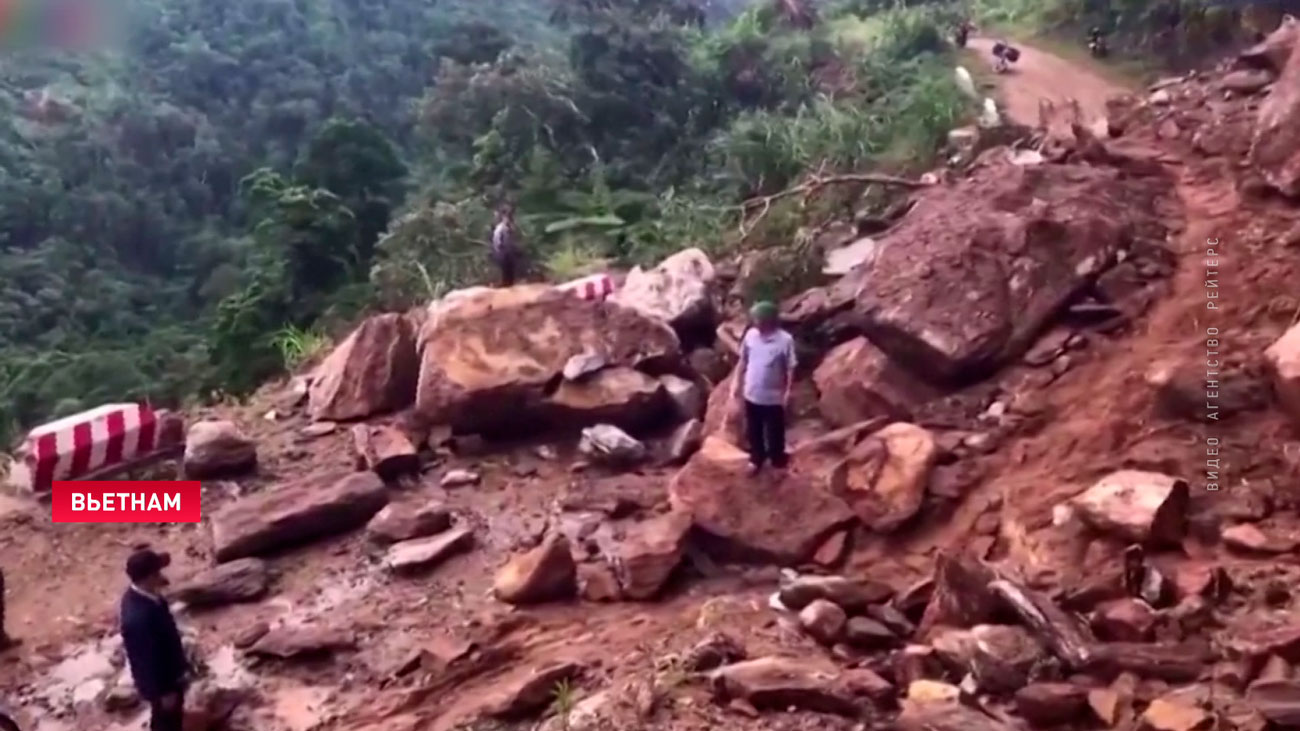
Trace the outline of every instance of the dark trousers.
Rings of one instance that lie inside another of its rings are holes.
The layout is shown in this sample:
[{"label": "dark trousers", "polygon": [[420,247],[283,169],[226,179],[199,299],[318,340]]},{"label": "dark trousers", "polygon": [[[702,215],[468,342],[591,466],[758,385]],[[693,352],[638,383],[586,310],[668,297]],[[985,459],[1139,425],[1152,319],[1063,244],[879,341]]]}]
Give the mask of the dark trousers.
[{"label": "dark trousers", "polygon": [[164,709],[158,701],[151,704],[151,710],[150,731],[183,731],[184,719],[184,704],[182,695],[181,702],[172,710]]},{"label": "dark trousers", "polygon": [[750,460],[758,468],[769,462],[778,467],[785,467],[788,462],[785,443],[785,408],[780,405],[761,405],[745,401],[746,428],[748,437]]},{"label": "dark trousers", "polygon": [[5,583],[3,571],[0,569],[0,645],[4,644],[7,637],[5,621]]},{"label": "dark trousers", "polygon": [[494,255],[495,262],[500,272],[501,278],[501,286],[506,287],[513,286],[517,278],[519,264],[517,255],[509,252],[502,252]]}]

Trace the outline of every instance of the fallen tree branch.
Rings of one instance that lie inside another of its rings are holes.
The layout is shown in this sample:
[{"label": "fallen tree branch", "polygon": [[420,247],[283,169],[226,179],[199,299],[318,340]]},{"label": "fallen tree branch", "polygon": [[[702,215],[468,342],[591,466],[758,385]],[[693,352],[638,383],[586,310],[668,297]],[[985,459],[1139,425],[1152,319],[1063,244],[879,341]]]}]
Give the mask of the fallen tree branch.
[{"label": "fallen tree branch", "polygon": [[[819,174],[814,174],[800,184],[773,194],[751,198],[742,202],[738,207],[741,213],[740,231],[742,238],[747,238],[754,226],[766,216],[775,202],[797,195],[806,195],[823,187],[840,184],[859,183],[889,185],[915,189],[929,187],[929,183],[902,177],[878,174],[864,173],[860,174],[843,174],[826,176]],[[748,224],[746,219],[755,208],[760,210]]]}]

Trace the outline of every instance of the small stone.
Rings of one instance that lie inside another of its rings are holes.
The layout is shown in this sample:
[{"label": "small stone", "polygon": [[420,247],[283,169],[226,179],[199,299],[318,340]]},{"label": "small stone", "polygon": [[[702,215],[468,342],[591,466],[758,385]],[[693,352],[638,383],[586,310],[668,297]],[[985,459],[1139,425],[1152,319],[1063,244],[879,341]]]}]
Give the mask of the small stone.
[{"label": "small stone", "polygon": [[440,481],[440,486],[445,489],[451,489],[479,484],[481,477],[479,473],[468,470],[460,469],[456,469],[447,472]]},{"label": "small stone", "polygon": [[1014,699],[1017,712],[1034,726],[1051,726],[1072,721],[1080,717],[1087,709],[1087,689],[1070,683],[1034,683],[1023,688],[1015,693]]},{"label": "small stone", "polygon": [[468,550],[473,544],[473,534],[470,529],[460,528],[437,535],[404,541],[391,546],[385,559],[387,568],[397,573],[410,573],[433,568],[454,555]]},{"label": "small stone", "polygon": [[512,560],[498,572],[494,584],[494,592],[498,599],[510,604],[533,604],[570,598],[577,593],[576,566],[572,556],[568,540],[563,535],[555,534],[546,538],[540,546]]},{"label": "small stone", "polygon": [[269,625],[263,621],[259,621],[245,628],[237,633],[231,642],[236,649],[245,650],[252,646],[270,631]]},{"label": "small stone", "polygon": [[904,613],[889,605],[873,605],[867,608],[867,615],[884,625],[890,632],[899,637],[910,637],[916,630],[915,626]]},{"label": "small stone", "polygon": [[1241,551],[1271,554],[1278,554],[1292,552],[1297,546],[1298,542],[1293,538],[1281,535],[1269,535],[1253,524],[1245,523],[1226,528],[1220,533],[1225,544],[1230,547]]},{"label": "small stone", "polygon": [[430,536],[442,532],[451,526],[451,514],[441,503],[431,502],[422,504],[400,503],[390,504],[380,511],[366,526],[367,533],[374,542],[384,545]]},{"label": "small stone", "polygon": [[302,429],[302,434],[309,438],[317,438],[325,436],[335,432],[337,428],[337,423],[330,421],[321,421],[310,424]]},{"label": "small stone", "polygon": [[1092,619],[1092,627],[1102,639],[1121,642],[1142,642],[1148,640],[1155,625],[1157,617],[1156,611],[1144,601],[1134,598],[1127,598],[1108,602],[1097,608]]},{"label": "small stone", "polygon": [[875,620],[865,617],[854,617],[848,621],[845,631],[845,641],[855,647],[868,650],[887,647],[897,643],[897,637],[883,624]]},{"label": "small stone", "polygon": [[1155,731],[1194,731],[1205,728],[1212,723],[1213,717],[1208,713],[1187,700],[1169,696],[1154,699],[1142,715],[1142,719],[1146,726]]},{"label": "small stone", "polygon": [[830,568],[839,564],[844,558],[847,549],[848,531],[837,531],[820,546],[813,557],[813,563],[826,568]]},{"label": "small stone", "polygon": [[801,626],[810,635],[824,644],[833,644],[844,630],[847,619],[845,611],[837,605],[827,600],[819,599],[811,603],[801,611],[799,617]]}]

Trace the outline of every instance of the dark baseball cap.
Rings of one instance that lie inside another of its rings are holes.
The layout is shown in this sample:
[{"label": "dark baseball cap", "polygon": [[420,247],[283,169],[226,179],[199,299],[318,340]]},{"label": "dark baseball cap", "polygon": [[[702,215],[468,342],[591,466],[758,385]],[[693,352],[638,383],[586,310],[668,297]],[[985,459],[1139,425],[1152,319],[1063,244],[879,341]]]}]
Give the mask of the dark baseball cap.
[{"label": "dark baseball cap", "polygon": [[157,574],[170,565],[170,555],[165,552],[157,552],[147,548],[141,548],[133,552],[128,558],[126,564],[126,573],[131,581],[136,582],[146,579]]}]

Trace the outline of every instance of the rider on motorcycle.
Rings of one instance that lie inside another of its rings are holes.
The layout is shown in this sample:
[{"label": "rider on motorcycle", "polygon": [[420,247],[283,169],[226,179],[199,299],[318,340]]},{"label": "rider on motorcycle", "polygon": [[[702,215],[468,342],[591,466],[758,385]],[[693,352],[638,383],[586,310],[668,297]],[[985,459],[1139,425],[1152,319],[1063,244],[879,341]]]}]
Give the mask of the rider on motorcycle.
[{"label": "rider on motorcycle", "polygon": [[1088,36],[1088,49],[1095,55],[1104,55],[1106,51],[1106,47],[1104,37],[1100,28],[1094,25],[1090,30]]}]

